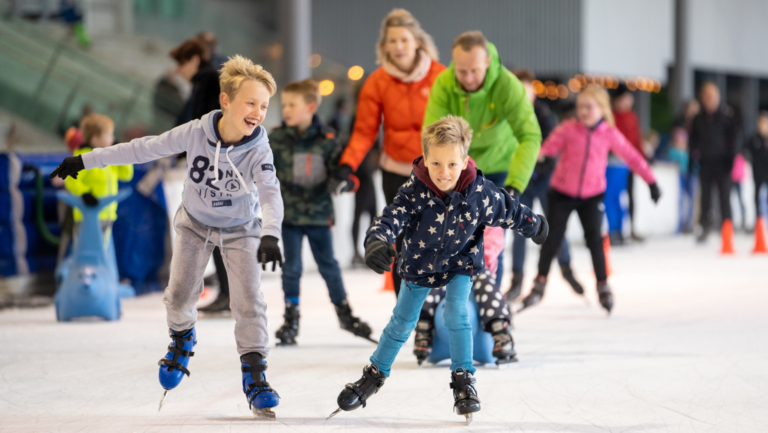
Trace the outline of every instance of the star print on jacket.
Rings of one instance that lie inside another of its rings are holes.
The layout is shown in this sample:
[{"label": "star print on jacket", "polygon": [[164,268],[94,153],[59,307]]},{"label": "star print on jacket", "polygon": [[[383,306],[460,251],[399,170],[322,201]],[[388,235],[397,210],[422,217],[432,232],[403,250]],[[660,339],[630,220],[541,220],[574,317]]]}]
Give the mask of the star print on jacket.
[{"label": "star print on jacket", "polygon": [[[423,157],[419,157],[414,162],[415,169],[408,182],[402,185],[392,203],[387,206],[366,234],[366,244],[373,239],[380,239],[392,245],[403,231],[408,242],[415,242],[419,247],[399,255],[395,269],[406,282],[432,288],[445,285],[456,275],[478,275],[483,269],[483,233],[486,226],[509,228],[513,227],[525,237],[535,236],[541,223],[530,208],[520,204],[518,200],[485,179],[473,162],[460,174],[467,180],[462,190],[446,192],[432,190],[428,184],[434,185],[430,180],[424,181],[417,168]],[[425,221],[424,229],[419,228],[421,220]]]}]

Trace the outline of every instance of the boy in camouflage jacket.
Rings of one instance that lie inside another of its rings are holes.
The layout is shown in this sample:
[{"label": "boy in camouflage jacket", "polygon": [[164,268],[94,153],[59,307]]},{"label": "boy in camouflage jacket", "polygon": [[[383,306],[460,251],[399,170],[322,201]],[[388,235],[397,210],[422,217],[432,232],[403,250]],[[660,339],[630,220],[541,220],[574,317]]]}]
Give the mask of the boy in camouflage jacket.
[{"label": "boy in camouflage jacket", "polygon": [[334,256],[331,229],[334,219],[332,193],[352,190],[354,186],[337,178],[335,171],[344,148],[335,139],[334,131],[319,120],[315,113],[321,101],[317,83],[310,79],[288,84],[281,95],[284,123],[270,133],[270,137],[277,176],[281,184],[281,193],[286,208],[282,227],[285,258],[282,276],[282,282],[285,299],[285,323],[276,333],[280,345],[295,345],[299,329],[299,284],[302,271],[302,246],[304,235],[308,238],[312,253],[328,289],[331,300],[335,306],[341,328],[361,337],[370,339],[371,329],[366,323],[353,316],[346,295],[339,266]]}]

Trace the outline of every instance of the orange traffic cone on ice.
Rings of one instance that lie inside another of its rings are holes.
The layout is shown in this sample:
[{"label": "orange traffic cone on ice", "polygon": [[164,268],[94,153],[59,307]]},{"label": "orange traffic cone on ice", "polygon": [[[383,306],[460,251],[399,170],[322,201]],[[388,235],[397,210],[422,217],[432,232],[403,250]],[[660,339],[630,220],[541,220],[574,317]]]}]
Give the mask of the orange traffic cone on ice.
[{"label": "orange traffic cone on ice", "polygon": [[606,233],[603,237],[603,246],[605,259],[606,271],[606,275],[609,276],[611,275],[611,265],[610,254],[611,248],[609,236]]},{"label": "orange traffic cone on ice", "polygon": [[732,222],[730,219],[725,219],[722,225],[721,233],[722,237],[722,245],[721,254],[726,255],[734,254],[735,252],[733,243],[734,233]]},{"label": "orange traffic cone on ice", "polygon": [[394,292],[394,284],[393,280],[392,273],[391,271],[388,271],[384,272],[384,285],[382,291],[387,291]]},{"label": "orange traffic cone on ice", "polygon": [[754,254],[763,254],[768,253],[768,249],[766,245],[765,221],[762,217],[756,218],[755,227],[755,243],[754,248],[752,252]]}]

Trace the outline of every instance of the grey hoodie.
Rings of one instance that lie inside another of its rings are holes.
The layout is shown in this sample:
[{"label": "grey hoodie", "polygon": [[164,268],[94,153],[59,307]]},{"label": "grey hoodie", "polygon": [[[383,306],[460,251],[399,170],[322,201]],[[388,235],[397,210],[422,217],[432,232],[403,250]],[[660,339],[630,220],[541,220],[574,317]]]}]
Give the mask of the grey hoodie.
[{"label": "grey hoodie", "polygon": [[103,168],[109,165],[120,165],[142,163],[185,152],[188,160],[188,175],[184,183],[182,204],[191,216],[202,223],[211,227],[226,228],[243,224],[256,218],[261,207],[263,220],[261,236],[269,235],[280,238],[283,215],[283,202],[266,131],[259,125],[252,134],[236,145],[228,146],[221,143],[214,122],[221,110],[216,110],[204,115],[201,119],[188,122],[158,136],[147,136],[107,148],[97,149],[82,156],[86,169]]}]

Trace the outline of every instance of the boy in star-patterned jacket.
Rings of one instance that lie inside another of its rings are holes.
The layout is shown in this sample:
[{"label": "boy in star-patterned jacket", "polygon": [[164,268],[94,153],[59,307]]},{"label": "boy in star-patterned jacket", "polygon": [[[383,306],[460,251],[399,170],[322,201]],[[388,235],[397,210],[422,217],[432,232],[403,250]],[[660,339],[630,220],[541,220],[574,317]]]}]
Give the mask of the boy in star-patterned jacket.
[{"label": "boy in star-patterned jacket", "polygon": [[411,177],[400,189],[392,204],[387,206],[368,231],[366,239],[366,264],[379,274],[390,269],[395,252],[392,245],[399,234],[405,232],[402,252],[397,260],[396,269],[403,280],[395,309],[370,360],[372,364],[364,369],[364,377],[344,389],[338,399],[341,410],[353,410],[360,406],[383,385],[398,352],[415,327],[423,304],[433,288],[446,286],[445,320],[450,336],[452,383],[457,413],[465,415],[480,410],[480,401],[474,388],[471,328],[466,303],[472,291],[472,283],[484,268],[483,232],[486,226],[512,229],[541,245],[549,232],[545,218],[535,214],[502,189],[487,181],[467,154],[472,135],[466,120],[448,115],[424,129],[422,136],[423,155],[414,160]]}]

